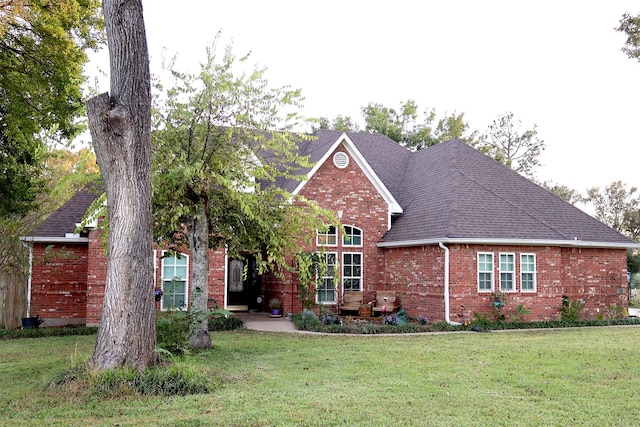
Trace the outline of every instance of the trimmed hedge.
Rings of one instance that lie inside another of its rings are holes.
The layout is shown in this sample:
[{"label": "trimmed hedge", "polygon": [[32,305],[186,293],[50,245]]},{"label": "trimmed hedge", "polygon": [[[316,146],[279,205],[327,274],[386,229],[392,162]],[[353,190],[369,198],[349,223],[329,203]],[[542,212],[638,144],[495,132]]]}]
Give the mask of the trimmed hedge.
[{"label": "trimmed hedge", "polygon": [[4,340],[26,338],[36,338],[60,336],[90,335],[97,334],[98,327],[66,327],[62,328],[46,328],[24,329],[16,329],[10,330],[0,329],[0,339]]},{"label": "trimmed hedge", "polygon": [[314,317],[306,313],[293,315],[293,320],[295,327],[300,330],[324,333],[363,334],[395,334],[429,332],[480,330],[502,330],[582,327],[626,325],[640,325],[640,318],[629,318],[606,320],[579,320],[575,321],[563,320],[555,320],[528,322],[493,322],[487,321],[475,322],[465,325],[450,325],[445,322],[438,322],[426,325],[411,323],[404,325],[387,325],[367,323],[348,325],[339,325],[333,324],[325,325],[316,317]]}]

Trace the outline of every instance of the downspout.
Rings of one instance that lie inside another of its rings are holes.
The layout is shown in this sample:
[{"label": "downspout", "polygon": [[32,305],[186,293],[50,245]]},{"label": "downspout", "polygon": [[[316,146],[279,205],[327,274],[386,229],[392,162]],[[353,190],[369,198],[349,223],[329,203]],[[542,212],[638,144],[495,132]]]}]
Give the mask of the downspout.
[{"label": "downspout", "polygon": [[448,247],[443,244],[442,242],[438,242],[439,247],[444,250],[445,255],[444,278],[444,298],[445,316],[445,320],[448,324],[453,325],[458,325],[461,323],[450,321],[450,301],[449,286],[450,256]]},{"label": "downspout", "polygon": [[[28,247],[29,251],[29,270],[27,286],[27,310],[26,317],[30,317],[31,301],[32,278],[32,273],[33,251],[33,245],[29,243]],[[26,247],[28,246],[23,242],[22,242],[23,246]]]}]

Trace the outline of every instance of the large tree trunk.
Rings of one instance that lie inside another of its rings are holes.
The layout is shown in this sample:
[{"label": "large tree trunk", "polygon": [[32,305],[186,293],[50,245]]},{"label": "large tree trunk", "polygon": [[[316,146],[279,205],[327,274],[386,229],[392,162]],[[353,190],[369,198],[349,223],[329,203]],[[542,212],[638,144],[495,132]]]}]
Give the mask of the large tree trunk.
[{"label": "large tree trunk", "polygon": [[194,349],[201,350],[211,348],[211,343],[210,336],[208,332],[208,309],[207,305],[208,297],[208,283],[209,261],[208,249],[209,233],[208,220],[204,203],[200,203],[198,207],[198,213],[187,220],[187,231],[192,260],[191,264],[190,283],[191,281],[189,310],[191,317],[191,344]]},{"label": "large tree trunk", "polygon": [[128,365],[143,371],[153,363],[155,344],[155,309],[153,291],[153,278],[150,157],[151,149],[151,105],[149,60],[141,2],[137,0],[103,0],[103,7],[110,58],[111,95],[103,94],[88,101],[87,109],[93,145],[106,189],[108,213],[108,260],[104,302],[97,341],[91,363],[96,369],[106,369]]}]

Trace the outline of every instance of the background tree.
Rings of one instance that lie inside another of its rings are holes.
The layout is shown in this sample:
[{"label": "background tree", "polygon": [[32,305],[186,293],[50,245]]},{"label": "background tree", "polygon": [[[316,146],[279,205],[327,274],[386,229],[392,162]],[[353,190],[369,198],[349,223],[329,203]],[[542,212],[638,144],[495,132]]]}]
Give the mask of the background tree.
[{"label": "background tree", "polygon": [[82,66],[88,60],[84,49],[97,47],[102,38],[101,27],[100,4],[99,0],[59,0],[53,1],[13,0],[0,2],[0,122],[0,217],[12,213],[24,214],[34,207],[37,194],[43,187],[41,173],[47,151],[46,142],[67,140],[74,137],[82,128],[76,120],[84,111],[81,100]]},{"label": "background tree", "polygon": [[573,205],[584,201],[584,197],[578,191],[567,186],[562,184],[555,183],[552,181],[543,181],[540,185],[549,191],[557,196]]},{"label": "background tree", "polygon": [[130,366],[140,370],[146,369],[154,361],[155,337],[155,308],[153,292],[152,225],[151,216],[151,103],[149,62],[141,0],[104,0],[103,6],[110,61],[110,84],[111,94],[105,93],[89,100],[87,109],[93,145],[105,185],[109,228],[106,283],[102,315],[95,349],[91,361],[93,368],[102,369]]},{"label": "background tree", "polygon": [[320,129],[328,129],[341,131],[348,132],[359,132],[359,125],[352,120],[350,116],[337,115],[336,118],[331,121],[328,117],[320,117],[317,128]]},{"label": "background tree", "polygon": [[640,14],[636,16],[632,16],[627,11],[620,20],[620,26],[615,30],[617,31],[625,33],[627,37],[624,47],[621,49],[628,57],[632,59],[634,58],[640,61]]},{"label": "background tree", "polygon": [[435,110],[426,110],[421,116],[418,112],[418,104],[413,100],[408,100],[400,105],[399,112],[378,103],[371,103],[362,108],[366,131],[382,134],[397,142],[413,150],[419,150],[451,139],[458,138],[473,145],[475,144],[476,132],[470,132],[468,123],[464,121],[464,113],[453,114],[437,119]]},{"label": "background tree", "polygon": [[538,138],[535,124],[531,130],[521,130],[521,121],[514,118],[513,112],[508,112],[498,117],[489,127],[486,135],[484,135],[477,148],[517,172],[522,174],[531,176],[535,167],[540,166],[539,156],[545,148],[545,142]]},{"label": "background tree", "polygon": [[228,47],[219,58],[215,44],[207,50],[207,58],[197,75],[172,71],[175,80],[156,107],[153,140],[153,207],[156,241],[169,242],[169,248],[177,251],[188,246],[191,252],[190,291],[191,344],[196,349],[208,348],[211,344],[207,328],[207,298],[208,294],[209,248],[225,247],[229,257],[237,257],[241,251],[256,255],[260,271],[282,268],[286,265],[286,254],[296,252],[302,230],[313,231],[321,224],[322,212],[313,204],[298,200],[275,183],[288,179],[299,179],[294,173],[302,166],[309,166],[306,158],[296,155],[297,142],[308,137],[291,132],[298,123],[297,109],[301,100],[300,92],[283,87],[270,89],[264,76],[265,70],[256,68],[245,75],[237,70],[248,58],[236,59]]},{"label": "background tree", "polygon": [[595,210],[596,218],[618,231],[635,240],[640,239],[640,195],[636,194],[638,190],[635,186],[627,189],[627,186],[620,181],[614,181],[602,191],[599,187],[594,187],[588,190],[588,197],[586,200],[591,203]]},{"label": "background tree", "polygon": [[[640,241],[640,195],[636,195],[638,188],[632,187],[627,190],[627,186],[620,181],[615,181],[602,190],[596,187],[589,189],[587,201],[591,203],[595,210],[596,218],[618,231],[624,234],[635,241]],[[640,272],[640,252],[631,249],[627,251],[627,266],[629,271],[635,273]]]}]

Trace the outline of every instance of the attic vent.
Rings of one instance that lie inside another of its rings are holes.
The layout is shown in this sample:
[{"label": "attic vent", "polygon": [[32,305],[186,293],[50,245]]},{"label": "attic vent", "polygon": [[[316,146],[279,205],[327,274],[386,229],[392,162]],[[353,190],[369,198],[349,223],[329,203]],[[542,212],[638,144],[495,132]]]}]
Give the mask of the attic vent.
[{"label": "attic vent", "polygon": [[349,158],[347,154],[343,152],[338,152],[334,155],[333,160],[333,162],[336,167],[340,169],[344,169],[348,164],[349,162]]}]

